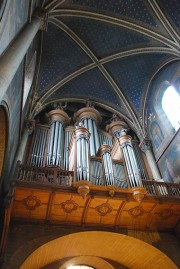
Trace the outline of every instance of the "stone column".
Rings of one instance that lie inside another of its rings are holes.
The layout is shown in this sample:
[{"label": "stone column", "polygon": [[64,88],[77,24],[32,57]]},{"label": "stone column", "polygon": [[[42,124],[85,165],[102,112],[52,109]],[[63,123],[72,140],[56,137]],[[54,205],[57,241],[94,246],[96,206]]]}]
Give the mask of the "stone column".
[{"label": "stone column", "polygon": [[26,121],[25,123],[25,127],[23,132],[20,144],[16,155],[15,163],[16,165],[17,161],[20,161],[22,163],[23,163],[25,155],[26,149],[27,144],[29,136],[30,135],[32,134],[35,126],[35,121]]},{"label": "stone column", "polygon": [[41,19],[37,17],[34,17],[31,22],[24,28],[11,44],[7,49],[0,59],[0,99],[1,101],[12,80],[22,61],[30,45],[41,26]]},{"label": "stone column", "polygon": [[156,162],[155,159],[154,155],[152,151],[151,141],[147,139],[143,139],[140,144],[141,145],[139,145],[141,149],[146,155],[148,163],[152,173],[153,179],[158,181],[158,180],[162,181],[162,179]]}]

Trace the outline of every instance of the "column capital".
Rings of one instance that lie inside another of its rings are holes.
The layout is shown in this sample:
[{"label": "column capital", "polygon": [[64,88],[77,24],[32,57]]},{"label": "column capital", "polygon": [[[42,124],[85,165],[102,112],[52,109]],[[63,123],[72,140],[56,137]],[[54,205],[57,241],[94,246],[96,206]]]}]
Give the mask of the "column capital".
[{"label": "column capital", "polygon": [[24,130],[26,130],[29,136],[30,135],[33,133],[33,132],[35,128],[35,121],[33,120],[25,120],[24,126]]},{"label": "column capital", "polygon": [[43,31],[47,31],[48,23],[48,19],[49,15],[47,11],[48,10],[42,9],[38,9],[40,10],[37,10],[33,16],[34,17],[38,18],[40,21],[40,29]]},{"label": "column capital", "polygon": [[139,146],[142,151],[145,152],[152,149],[152,147],[151,140],[146,138],[145,138],[140,142]]}]

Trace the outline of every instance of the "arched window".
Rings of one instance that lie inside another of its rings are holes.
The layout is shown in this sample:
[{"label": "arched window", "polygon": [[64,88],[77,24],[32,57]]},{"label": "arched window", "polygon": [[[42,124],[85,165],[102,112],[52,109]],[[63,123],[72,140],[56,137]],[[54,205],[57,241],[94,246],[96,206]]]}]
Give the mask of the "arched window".
[{"label": "arched window", "polygon": [[74,265],[76,266],[71,266],[66,269],[93,269],[95,268],[84,265]]},{"label": "arched window", "polygon": [[169,86],[164,93],[162,99],[162,107],[167,117],[172,125],[176,131],[179,129],[180,125],[180,96],[175,89],[171,86]]}]

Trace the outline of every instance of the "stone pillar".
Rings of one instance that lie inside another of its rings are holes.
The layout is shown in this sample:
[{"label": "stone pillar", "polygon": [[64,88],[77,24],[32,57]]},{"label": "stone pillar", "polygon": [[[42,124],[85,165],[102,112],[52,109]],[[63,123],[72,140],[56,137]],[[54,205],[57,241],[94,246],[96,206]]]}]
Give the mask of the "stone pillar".
[{"label": "stone pillar", "polygon": [[47,165],[53,165],[58,166],[62,168],[63,164],[63,160],[64,140],[64,125],[68,123],[69,123],[70,119],[67,114],[66,112],[65,112],[61,109],[56,109],[51,111],[46,115],[49,117],[50,121],[50,131],[48,143],[48,148],[46,162]]},{"label": "stone pillar", "polygon": [[22,61],[30,45],[41,26],[41,19],[35,16],[32,20],[20,33],[1,57],[0,60],[0,99],[1,101],[12,80]]},{"label": "stone pillar", "polygon": [[99,112],[95,109],[92,107],[86,107],[77,111],[74,115],[74,119],[79,125],[79,123],[83,124],[84,127],[87,128],[91,135],[90,138],[90,154],[91,156],[95,156],[97,153],[100,145],[99,141],[99,137],[97,129],[97,125],[101,122],[101,116]]},{"label": "stone pillar", "polygon": [[110,150],[111,150],[110,146],[106,144],[105,144],[100,147],[100,152],[102,160],[103,167],[105,179],[105,184],[108,185],[115,185],[114,175],[113,171],[113,167],[112,163],[111,154]]},{"label": "stone pillar", "polygon": [[154,155],[152,151],[151,141],[147,139],[143,139],[140,144],[141,145],[139,145],[141,149],[146,155],[148,163],[152,173],[153,179],[158,181],[158,180],[162,181],[162,180],[157,164],[155,160]]},{"label": "stone pillar", "polygon": [[27,144],[29,136],[30,135],[33,133],[35,125],[35,121],[32,121],[30,120],[25,122],[25,126],[22,136],[21,140],[16,156],[15,165],[19,160],[22,164],[23,163],[25,155],[26,149]]}]

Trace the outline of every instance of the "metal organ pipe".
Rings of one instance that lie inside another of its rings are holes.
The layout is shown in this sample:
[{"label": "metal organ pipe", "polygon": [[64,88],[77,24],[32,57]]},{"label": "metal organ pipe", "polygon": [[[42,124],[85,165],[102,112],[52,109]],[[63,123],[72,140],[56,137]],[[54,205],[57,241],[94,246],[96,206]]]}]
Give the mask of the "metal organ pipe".
[{"label": "metal organ pipe", "polygon": [[53,165],[62,167],[63,165],[63,153],[64,129],[64,125],[69,122],[70,118],[68,116],[64,111],[60,109],[56,109],[49,112],[48,115],[50,119],[51,124],[50,127],[50,132],[48,144],[48,150],[47,154],[46,165]]},{"label": "metal organ pipe", "polygon": [[111,156],[110,149],[109,145],[105,144],[100,147],[100,151],[102,159],[103,166],[104,170],[105,179],[106,183],[106,185],[114,185],[114,181],[113,168]]},{"label": "metal organ pipe", "polygon": [[39,166],[37,167],[43,166],[44,157],[44,153],[45,149],[47,136],[48,130],[46,128],[42,128],[38,126],[35,132],[34,136],[34,140],[31,156],[29,161],[29,165],[32,166]]},{"label": "metal organ pipe", "polygon": [[131,182],[131,186],[134,187],[139,186],[140,184],[140,176],[137,163],[135,157],[133,150],[133,148],[131,142],[131,137],[127,135],[122,135],[119,139],[119,141],[122,148],[123,145],[123,153],[125,152],[126,157],[125,159],[127,168],[128,167],[129,167],[131,175],[130,178]]},{"label": "metal organ pipe", "polygon": [[147,179],[146,173],[144,169],[142,157],[139,147],[136,143],[137,142],[134,142],[132,141],[133,148],[135,153],[135,157],[137,160],[137,162],[139,170],[141,176],[141,180],[142,179],[148,180]]},{"label": "metal organ pipe", "polygon": [[66,127],[65,131],[64,146],[64,168],[65,170],[69,170],[69,145],[72,134],[74,128],[70,126],[68,127]]},{"label": "metal organ pipe", "polygon": [[100,143],[99,142],[99,138],[97,128],[97,123],[98,125],[101,121],[101,117],[99,112],[93,107],[86,107],[77,111],[74,115],[74,119],[78,124],[81,123],[82,123],[85,128],[87,128],[91,135],[90,138],[90,154],[91,156],[95,156],[97,154],[99,147]]},{"label": "metal organ pipe", "polygon": [[83,180],[87,180],[89,181],[89,141],[90,135],[89,131],[85,128],[81,126],[77,126],[75,130],[76,148],[77,157],[76,159],[77,165],[76,163],[77,170],[76,172],[78,181]]},{"label": "metal organ pipe", "polygon": [[118,140],[122,149],[126,166],[131,187],[136,187],[140,185],[140,175],[138,166],[131,141],[132,138],[128,135],[126,135],[127,129],[128,129],[128,125],[123,121],[117,118],[119,117],[115,116],[114,117],[112,121],[108,126],[107,124],[106,130],[110,131],[113,136],[114,140]]}]

